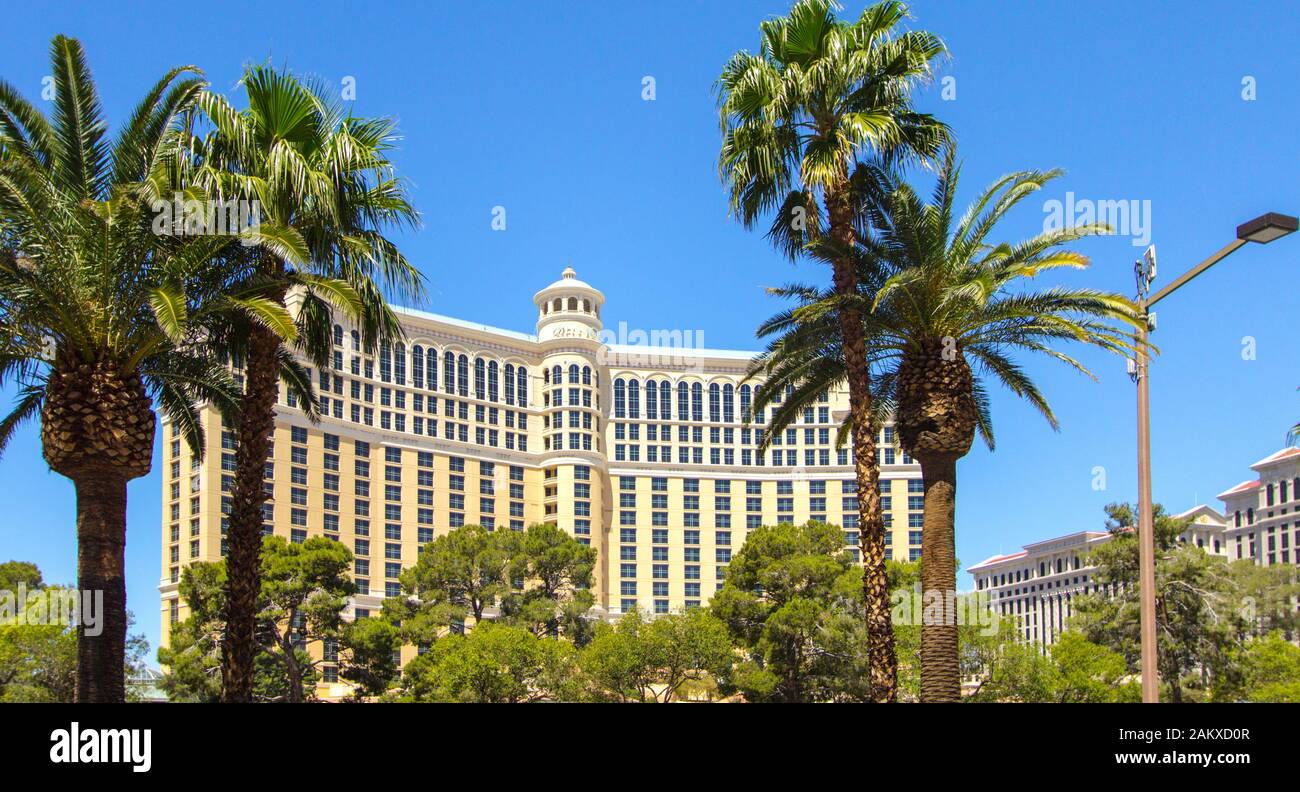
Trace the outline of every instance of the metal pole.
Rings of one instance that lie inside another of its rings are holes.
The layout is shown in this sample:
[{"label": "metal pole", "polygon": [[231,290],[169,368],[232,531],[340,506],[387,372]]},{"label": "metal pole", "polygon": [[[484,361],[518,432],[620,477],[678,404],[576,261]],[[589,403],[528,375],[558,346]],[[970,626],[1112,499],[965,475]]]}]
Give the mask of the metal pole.
[{"label": "metal pole", "polygon": [[1245,239],[1234,240],[1154,294],[1149,293],[1154,274],[1151,263],[1141,259],[1135,263],[1139,307],[1142,320],[1138,329],[1134,371],[1137,386],[1138,484],[1138,513],[1140,628],[1142,699],[1144,703],[1159,703],[1158,645],[1156,619],[1154,522],[1151,471],[1149,379],[1150,375],[1150,358],[1148,344],[1150,328],[1150,310],[1152,306],[1245,244]]},{"label": "metal pole", "polygon": [[1138,332],[1138,347],[1136,352],[1137,406],[1139,516],[1138,521],[1142,700],[1146,703],[1159,703],[1159,679],[1157,661],[1154,528],[1151,477],[1149,395],[1149,374],[1147,304],[1142,302],[1142,322]]}]

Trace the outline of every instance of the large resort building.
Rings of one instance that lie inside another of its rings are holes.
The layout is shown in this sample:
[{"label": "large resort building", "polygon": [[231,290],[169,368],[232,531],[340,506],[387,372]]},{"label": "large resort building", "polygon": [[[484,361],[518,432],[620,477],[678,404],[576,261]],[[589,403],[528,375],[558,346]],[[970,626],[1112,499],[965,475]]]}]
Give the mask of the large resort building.
[{"label": "large resort building", "polygon": [[[1261,566],[1299,563],[1300,533],[1300,448],[1285,448],[1250,466],[1259,475],[1218,495],[1225,508],[1223,514],[1203,504],[1173,517],[1190,520],[1179,539],[1229,561],[1250,560]],[[1096,567],[1088,562],[1088,552],[1111,538],[1106,531],[1084,531],[1024,546],[1020,552],[995,556],[969,568],[976,590],[988,596],[990,604],[1003,618],[1015,618],[1019,636],[1023,641],[1049,646],[1068,625],[1074,597],[1103,590],[1095,578]]]},{"label": "large resort building", "polygon": [[[265,531],[296,541],[322,535],[343,542],[355,555],[353,576],[359,592],[348,605],[350,616],[367,615],[400,591],[399,573],[415,563],[420,547],[459,525],[478,524],[494,530],[521,530],[533,523],[551,522],[599,552],[594,592],[600,616],[612,617],[636,607],[656,614],[703,604],[722,585],[728,563],[750,530],[765,524],[822,520],[844,527],[846,547],[857,553],[857,500],[849,450],[836,446],[836,434],[847,413],[847,393],[831,392],[759,453],[767,413],[749,414],[756,381],[745,378],[753,353],[672,346],[607,345],[602,322],[604,295],[566,268],[561,278],[535,294],[536,334],[526,334],[411,310],[400,310],[406,341],[368,352],[348,325],[335,326],[332,366],[314,372],[323,417],[314,425],[283,390],[266,471]],[[186,610],[177,593],[181,570],[188,563],[222,559],[227,508],[234,466],[234,436],[214,410],[205,408],[202,419],[210,445],[202,462],[193,457],[173,427],[164,427],[162,581],[163,641]],[[884,510],[891,556],[902,561],[918,559],[923,502],[918,468],[897,446],[891,425],[879,437]],[[326,663],[323,677],[330,682],[336,671]]]}]

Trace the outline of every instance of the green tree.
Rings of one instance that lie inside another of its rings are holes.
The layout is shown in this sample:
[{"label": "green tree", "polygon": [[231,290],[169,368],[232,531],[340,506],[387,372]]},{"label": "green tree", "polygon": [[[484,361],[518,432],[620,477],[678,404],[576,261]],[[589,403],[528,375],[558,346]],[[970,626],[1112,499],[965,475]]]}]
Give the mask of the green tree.
[{"label": "green tree", "polygon": [[612,626],[602,624],[589,644],[581,650],[578,661],[597,699],[625,702],[670,702],[688,686],[727,677],[736,658],[726,625],[706,611],[699,609],[657,616],[647,622],[635,608]]},{"label": "green tree", "polygon": [[[1200,687],[1213,683],[1215,676],[1225,672],[1235,646],[1240,645],[1240,621],[1235,617],[1236,597],[1224,560],[1176,539],[1187,528],[1188,520],[1170,517],[1160,504],[1155,504],[1157,668],[1170,702],[1182,702],[1189,680]],[[1136,511],[1132,505],[1115,503],[1105,507],[1112,538],[1091,553],[1089,562],[1097,566],[1093,579],[1103,590],[1073,600],[1073,626],[1089,640],[1122,654],[1131,672],[1137,672],[1140,661],[1140,610],[1138,576],[1138,542],[1133,527]]]},{"label": "green tree", "polygon": [[1265,703],[1300,703],[1300,649],[1288,641],[1279,633],[1275,632],[1251,642],[1242,657],[1242,669],[1244,697],[1247,701]]},{"label": "green tree", "polygon": [[292,543],[279,536],[266,536],[262,548],[262,580],[258,614],[260,640],[267,654],[282,665],[287,683],[287,702],[303,701],[305,674],[314,671],[319,662],[311,659],[304,649],[311,643],[337,639],[342,625],[342,611],[355,588],[348,575],[352,565],[352,553],[337,541],[323,537],[312,537],[301,543]]},{"label": "green tree", "polygon": [[228,198],[258,202],[260,226],[245,235],[254,274],[238,299],[256,313],[258,318],[214,339],[246,364],[242,416],[237,426],[236,464],[229,517],[228,632],[223,647],[223,699],[229,701],[248,701],[252,690],[259,561],[264,504],[263,467],[274,422],[279,380],[283,378],[313,419],[318,409],[307,373],[293,362],[295,350],[323,369],[332,353],[333,310],[338,309],[360,328],[360,342],[369,350],[379,345],[381,358],[394,352],[389,343],[401,339],[400,323],[385,301],[384,289],[415,299],[420,294],[422,277],[384,234],[388,229],[414,225],[418,219],[388,157],[396,127],[390,119],[356,117],[331,100],[322,86],[305,83],[287,72],[258,65],[247,69],[240,83],[247,97],[247,108],[237,111],[224,97],[205,91],[198,101],[211,130],[192,146],[201,153],[194,167],[198,182]]},{"label": "green tree", "polygon": [[501,602],[502,620],[528,629],[539,635],[563,636],[580,646],[591,638],[592,625],[587,616],[595,600],[590,590],[597,558],[595,549],[582,543],[552,523],[537,523],[510,537],[512,590]]},{"label": "green tree", "polygon": [[[7,589],[0,593],[0,703],[31,702],[73,702],[76,688],[77,672],[77,632],[69,625],[48,622],[46,600],[39,595],[47,594],[57,596],[64,592],[63,588],[38,586],[28,588],[28,595],[38,595],[27,600],[25,611],[18,613],[15,589]],[[68,590],[67,595],[76,596],[75,590]],[[29,576],[22,583],[27,587]]]},{"label": "green tree", "polygon": [[462,620],[469,614],[476,622],[483,621],[485,608],[495,606],[510,590],[510,574],[518,542],[513,532],[489,531],[477,524],[454,529],[422,547],[415,565],[403,571],[401,579],[405,593],[432,607],[450,606],[457,617]]},{"label": "green tree", "polygon": [[1125,680],[1129,673],[1125,658],[1119,653],[1089,641],[1078,632],[1064,631],[1046,655],[1038,646],[1017,640],[1013,631],[1005,631],[998,652],[985,671],[979,687],[967,700],[976,702],[1108,703],[1139,700],[1140,694],[1135,682]]},{"label": "green tree", "polygon": [[403,674],[401,700],[423,702],[526,703],[545,701],[570,700],[576,695],[573,689],[575,650],[570,642],[535,635],[527,629],[486,621],[466,634],[453,634],[437,640],[429,650],[408,663]]},{"label": "green tree", "polygon": [[206,399],[233,417],[237,390],[232,377],[210,355],[197,332],[205,312],[231,309],[214,253],[227,243],[218,237],[156,233],[154,201],[172,189],[190,189],[176,177],[180,125],[205,84],[194,67],[173,68],[152,86],[111,140],[97,89],[79,41],[58,35],[51,41],[52,117],[48,118],[9,83],[0,80],[0,386],[16,384],[18,393],[15,409],[0,422],[0,451],[22,423],[40,416],[42,453],[50,468],[73,481],[77,498],[78,590],[104,592],[104,629],[94,636],[78,631],[77,701],[123,702],[128,629],[124,561],[127,483],[151,470],[157,403],[198,455],[204,449],[195,403]]},{"label": "green tree", "polygon": [[[727,625],[733,641],[745,654],[723,685],[740,690],[748,700],[793,702],[868,699],[872,689],[861,681],[870,661],[864,625],[856,618],[847,622],[842,618],[861,606],[860,578],[849,553],[844,550],[844,534],[838,527],[812,521],[800,526],[785,524],[752,530],[728,567],[725,586],[711,598],[710,611]],[[844,632],[848,622],[862,629]]]},{"label": "green tree", "polygon": [[[847,298],[857,292],[856,269],[850,253],[858,233],[851,200],[850,170],[861,153],[874,151],[896,161],[934,155],[948,131],[932,117],[913,110],[911,88],[929,76],[934,61],[946,52],[943,43],[932,33],[900,29],[908,8],[899,2],[883,2],[867,7],[855,23],[838,19],[831,0],[798,0],[787,15],[762,21],[759,53],[736,52],[725,66],[717,84],[722,135],[719,170],[730,191],[730,211],[750,228],[765,214],[774,214],[768,234],[777,248],[794,260],[810,240],[827,240],[835,293]],[[859,503],[868,629],[872,639],[872,683],[877,701],[892,701],[896,694],[896,674],[885,569],[885,539],[881,511],[866,340],[859,307],[846,304],[836,329],[846,366]],[[760,389],[756,411],[774,394]]]},{"label": "green tree", "polygon": [[[78,648],[76,626],[59,619],[70,614],[79,591],[64,586],[46,585],[37,564],[29,562],[11,561],[0,565],[0,703],[29,702],[73,703],[76,691]],[[140,635],[129,635],[126,642],[125,673],[129,676],[141,670],[148,642]],[[128,626],[135,621],[128,611]]]},{"label": "green tree", "polygon": [[1262,566],[1249,559],[1242,559],[1228,563],[1226,570],[1228,586],[1239,605],[1234,615],[1241,621],[1239,628],[1243,636],[1263,636],[1278,630],[1286,640],[1294,640],[1300,633],[1300,612],[1294,606],[1300,594],[1300,579],[1296,566],[1288,564]]},{"label": "green tree", "polygon": [[372,617],[358,619],[342,628],[342,651],[339,676],[354,685],[354,694],[357,700],[362,700],[367,696],[379,696],[386,692],[400,674],[396,656],[402,645],[399,629],[387,620]]},{"label": "green tree", "polygon": [[177,594],[188,609],[188,617],[170,626],[168,645],[158,649],[158,661],[165,669],[160,686],[172,702],[217,702],[220,698],[221,687],[220,664],[220,645],[224,632],[224,604],[225,562],[196,562],[183,568]]},{"label": "green tree", "polygon": [[0,565],[0,591],[15,592],[20,584],[31,590],[43,588],[44,583],[39,569],[35,563],[11,560]]}]

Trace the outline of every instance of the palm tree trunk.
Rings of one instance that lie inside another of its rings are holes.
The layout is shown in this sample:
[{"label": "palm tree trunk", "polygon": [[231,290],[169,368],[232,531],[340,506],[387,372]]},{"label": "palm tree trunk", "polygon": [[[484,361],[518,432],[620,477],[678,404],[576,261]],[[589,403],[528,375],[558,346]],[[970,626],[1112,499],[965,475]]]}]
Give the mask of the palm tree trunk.
[{"label": "palm tree trunk", "polygon": [[[881,508],[878,467],[869,372],[866,361],[866,342],[861,313],[846,308],[839,313],[840,329],[847,372],[850,411],[853,423],[852,436],[859,515],[860,544],[864,568],[863,584],[871,677],[871,698],[876,703],[894,702],[897,695],[897,664],[890,609],[890,597],[885,566],[886,554],[885,533]],[[828,191],[829,234],[844,251],[851,250],[854,240],[851,206],[847,189]],[[833,265],[834,286],[839,295],[854,295],[858,286],[852,258],[845,255],[836,258]]]},{"label": "palm tree trunk", "polygon": [[958,653],[958,631],[955,608],[956,572],[955,536],[956,456],[944,454],[919,458],[924,488],[924,516],[922,536],[922,597],[923,616],[921,630],[921,701],[926,702],[951,702],[960,700],[960,675]]},{"label": "palm tree trunk", "polygon": [[256,651],[256,611],[260,585],[260,554],[262,539],[263,509],[266,499],[263,483],[265,465],[274,424],[279,375],[278,354],[280,340],[270,331],[259,327],[250,336],[242,414],[238,432],[235,479],[233,484],[228,532],[226,634],[222,649],[223,702],[251,702]]},{"label": "palm tree trunk", "polygon": [[120,703],[125,700],[125,651],[127,628],[124,558],[126,521],[127,479],[111,469],[104,471],[88,471],[74,478],[77,499],[78,587],[79,607],[85,604],[87,595],[103,599],[98,614],[97,635],[88,634],[85,623],[87,614],[79,612],[80,620],[77,637],[77,669],[75,702]]}]

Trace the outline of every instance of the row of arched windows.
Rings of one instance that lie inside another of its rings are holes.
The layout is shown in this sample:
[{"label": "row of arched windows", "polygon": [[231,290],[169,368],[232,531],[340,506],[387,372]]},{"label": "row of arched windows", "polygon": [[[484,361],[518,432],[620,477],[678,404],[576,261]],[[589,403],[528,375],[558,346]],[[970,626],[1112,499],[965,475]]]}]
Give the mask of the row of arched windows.
[{"label": "row of arched windows", "polygon": [[[598,384],[598,375],[594,375],[590,366],[579,367],[576,363],[568,365],[568,384],[594,385]],[[544,385],[564,385],[564,368],[557,364],[548,369],[543,368]]]},{"label": "row of arched windows", "polygon": [[[616,378],[614,382],[614,418],[640,419],[644,395],[645,419],[673,420],[672,401],[674,388],[670,382],[650,380],[643,385],[639,380]],[[737,387],[730,383],[723,384],[713,383],[707,387],[708,420],[712,422],[734,422],[736,418],[736,396],[738,391],[741,419],[747,421],[754,391],[749,384]],[[705,389],[702,383],[679,382],[676,387],[677,421],[705,421]]]},{"label": "row of arched windows", "polygon": [[[473,377],[470,376],[471,361],[468,355],[447,350],[441,354],[434,348],[416,344],[411,347],[409,357],[404,344],[384,341],[380,345],[378,360],[379,377],[382,382],[390,382],[403,386],[407,384],[407,368],[409,359],[411,385],[433,391],[439,390],[439,371],[442,376],[442,392],[467,398],[472,392],[475,399],[494,402],[501,401],[508,405],[528,406],[528,367],[506,363],[503,368],[498,361],[476,357],[473,361]],[[336,345],[342,345],[343,328],[335,324],[333,336]],[[353,351],[359,351],[361,342],[355,329],[352,333]]]}]

